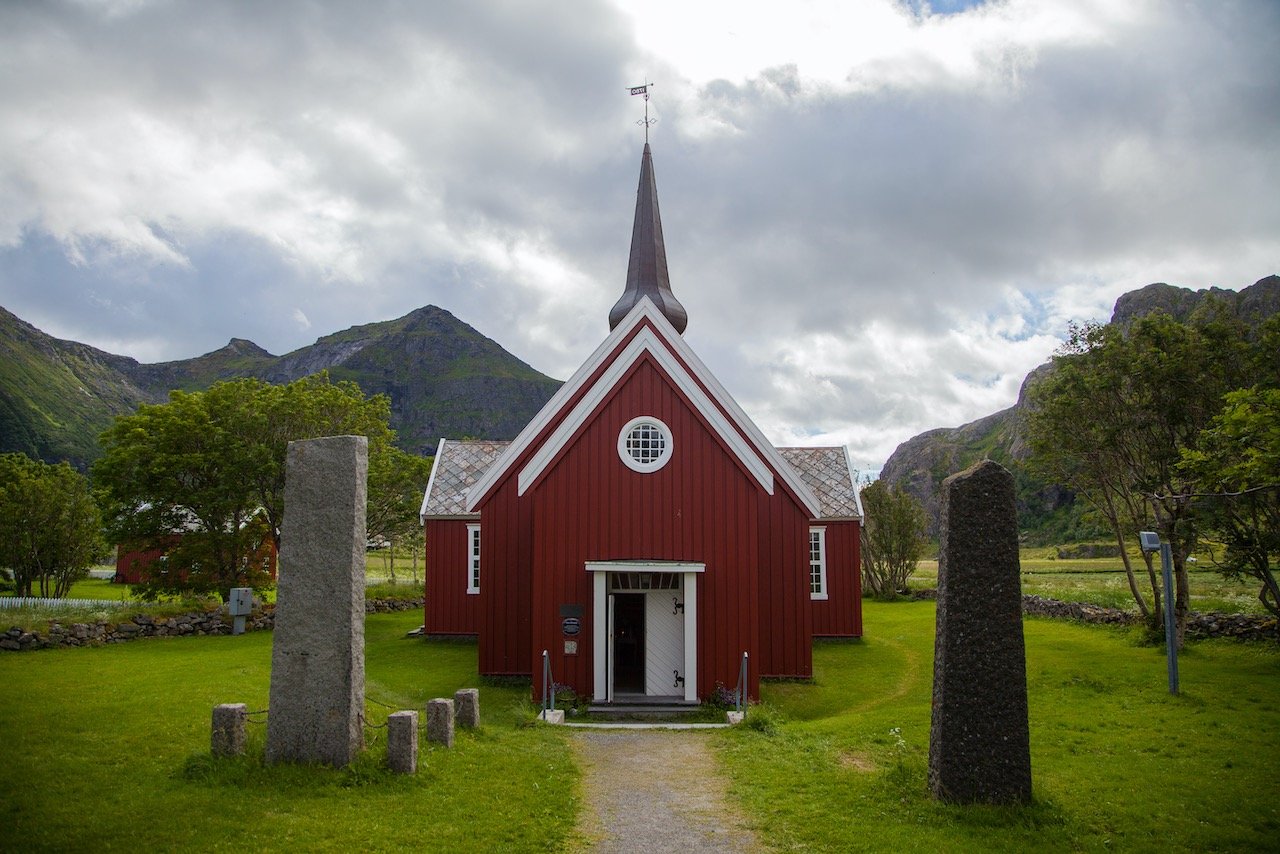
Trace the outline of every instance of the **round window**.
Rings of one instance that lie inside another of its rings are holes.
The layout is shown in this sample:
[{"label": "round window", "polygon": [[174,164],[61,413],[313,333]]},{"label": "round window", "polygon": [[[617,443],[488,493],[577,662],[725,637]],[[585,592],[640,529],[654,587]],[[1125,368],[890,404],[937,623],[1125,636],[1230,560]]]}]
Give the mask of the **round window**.
[{"label": "round window", "polygon": [[670,460],[673,446],[671,432],[667,426],[655,418],[645,416],[630,421],[622,430],[619,436],[618,447],[620,457],[627,466],[638,472],[652,472],[661,468]]}]

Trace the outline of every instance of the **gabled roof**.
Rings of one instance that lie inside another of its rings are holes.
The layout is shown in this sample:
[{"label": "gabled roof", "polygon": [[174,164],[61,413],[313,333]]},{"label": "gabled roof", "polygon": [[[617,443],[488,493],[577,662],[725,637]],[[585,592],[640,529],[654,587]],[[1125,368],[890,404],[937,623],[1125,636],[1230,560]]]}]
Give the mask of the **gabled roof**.
[{"label": "gabled roof", "polygon": [[488,493],[531,450],[532,454],[519,470],[518,492],[522,494],[535,483],[577,431],[608,398],[608,394],[635,361],[648,354],[666,372],[744,466],[771,495],[775,471],[813,518],[820,515],[820,504],[813,491],[773,447],[650,299],[643,297],[576,373],[568,380],[471,489],[465,509],[473,513]]},{"label": "gabled roof", "polygon": [[510,443],[505,441],[462,441],[441,439],[434,458],[432,470],[420,511],[420,518],[433,517],[473,517],[477,515],[466,510],[467,493]]},{"label": "gabled roof", "polygon": [[862,519],[862,510],[856,476],[845,447],[782,447],[777,450],[792,466],[818,497],[821,507],[821,519]]},{"label": "gabled roof", "polygon": [[[510,443],[499,441],[442,441],[436,455],[432,475],[423,501],[421,514],[423,518],[475,518],[478,514],[465,512],[468,494],[478,480]],[[831,520],[861,518],[862,510],[853,472],[845,449],[841,447],[817,448],[777,448],[779,453],[801,479],[812,488],[819,501],[821,513],[813,518]]]}]

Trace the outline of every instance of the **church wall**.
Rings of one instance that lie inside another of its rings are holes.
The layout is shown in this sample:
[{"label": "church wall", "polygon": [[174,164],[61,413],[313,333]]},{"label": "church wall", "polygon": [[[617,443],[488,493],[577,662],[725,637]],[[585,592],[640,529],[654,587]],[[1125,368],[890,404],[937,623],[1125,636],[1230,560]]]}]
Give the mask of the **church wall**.
[{"label": "church wall", "polygon": [[761,503],[758,531],[762,560],[758,566],[761,594],[761,650],[756,667],[763,676],[808,677],[812,675],[811,643],[812,629],[812,611],[809,597],[808,540],[809,518],[806,512],[787,499],[781,491],[776,491],[772,499]]},{"label": "church wall", "polygon": [[[550,650],[557,681],[573,685],[582,694],[592,690],[592,576],[585,569],[585,562],[644,559],[706,563],[698,588],[699,697],[711,696],[718,682],[731,689],[736,683],[741,652],[759,658],[759,541],[753,532],[760,517],[760,503],[769,498],[665,377],[647,358],[638,361],[610,399],[582,429],[526,498],[534,505],[534,570],[538,579],[533,591],[533,655]],[[625,423],[642,414],[661,419],[673,432],[673,458],[664,468],[650,474],[635,473],[619,460],[616,440]],[[577,655],[564,655],[561,605],[581,605],[583,617]],[[750,694],[757,695],[759,670],[753,664]]]},{"label": "church wall", "polygon": [[826,528],[828,600],[813,600],[813,636],[840,637],[862,637],[862,623],[860,556],[860,523],[856,521],[814,522]]},{"label": "church wall", "polygon": [[518,500],[513,477],[494,493],[482,509],[481,582],[478,655],[480,673],[487,675],[532,675],[537,672],[532,663],[530,628],[530,606],[532,586],[531,532],[532,512],[528,502]]},{"label": "church wall", "polygon": [[[425,588],[424,627],[426,634],[465,635],[477,633],[480,619],[480,594],[467,594],[468,553],[467,532],[468,519],[427,519],[424,524],[426,581]],[[481,590],[485,589],[482,576]],[[482,535],[482,555],[484,542]]]}]

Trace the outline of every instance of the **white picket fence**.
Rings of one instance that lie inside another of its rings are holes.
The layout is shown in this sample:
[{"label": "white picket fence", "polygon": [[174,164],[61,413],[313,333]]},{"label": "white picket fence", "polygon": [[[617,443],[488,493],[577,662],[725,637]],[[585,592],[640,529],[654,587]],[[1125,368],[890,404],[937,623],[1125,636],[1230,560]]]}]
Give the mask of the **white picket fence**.
[{"label": "white picket fence", "polygon": [[34,597],[0,597],[0,609],[33,608],[110,608],[127,606],[134,607],[144,607],[150,603],[104,599],[87,599],[79,598],[75,599],[67,598],[63,599]]}]

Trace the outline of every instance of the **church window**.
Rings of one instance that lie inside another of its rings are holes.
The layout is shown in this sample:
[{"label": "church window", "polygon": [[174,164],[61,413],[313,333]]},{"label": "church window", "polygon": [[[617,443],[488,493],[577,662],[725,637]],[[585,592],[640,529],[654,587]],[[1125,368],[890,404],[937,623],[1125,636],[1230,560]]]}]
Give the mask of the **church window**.
[{"label": "church window", "polygon": [[825,528],[816,527],[810,529],[809,554],[811,598],[815,600],[824,600],[828,598],[826,572],[825,533]]},{"label": "church window", "polygon": [[478,594],[480,590],[480,525],[470,523],[467,527],[467,545],[468,553],[467,576],[467,594]]},{"label": "church window", "polygon": [[620,458],[630,468],[638,472],[647,473],[659,470],[670,460],[673,448],[672,436],[668,427],[657,419],[647,416],[631,420],[619,434],[618,447]]}]

